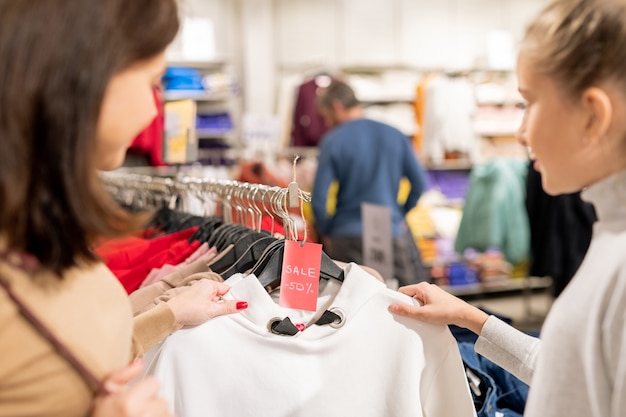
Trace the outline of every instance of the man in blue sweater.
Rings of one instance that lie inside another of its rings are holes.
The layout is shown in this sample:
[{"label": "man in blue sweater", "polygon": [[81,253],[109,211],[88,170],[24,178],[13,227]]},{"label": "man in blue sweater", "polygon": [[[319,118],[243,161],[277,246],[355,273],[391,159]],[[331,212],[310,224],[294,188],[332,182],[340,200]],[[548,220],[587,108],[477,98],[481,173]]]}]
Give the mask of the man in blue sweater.
[{"label": "man in blue sweater", "polygon": [[[361,214],[361,203],[369,203],[389,207],[392,214],[392,222],[394,265],[394,277],[403,285],[429,280],[429,275],[423,265],[418,248],[405,220],[406,213],[415,206],[425,187],[425,176],[407,137],[397,129],[383,123],[364,118],[363,110],[350,86],[336,79],[318,98],[318,105],[327,125],[332,128],[321,140],[318,166],[312,193],[312,204],[316,227],[323,243],[325,252],[333,259],[346,262],[363,263],[362,242],[363,228]],[[327,204],[329,189],[334,180],[338,183],[335,212],[331,217],[327,212]],[[398,203],[398,193],[402,178],[407,178],[411,186],[407,201],[402,205]]]}]

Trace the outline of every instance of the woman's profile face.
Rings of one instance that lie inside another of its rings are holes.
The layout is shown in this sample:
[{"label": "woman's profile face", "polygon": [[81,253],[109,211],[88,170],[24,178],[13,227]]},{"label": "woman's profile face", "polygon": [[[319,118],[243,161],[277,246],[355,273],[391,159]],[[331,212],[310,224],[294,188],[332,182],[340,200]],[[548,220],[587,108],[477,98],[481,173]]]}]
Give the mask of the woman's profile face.
[{"label": "woman's profile face", "polygon": [[97,170],[112,170],[122,165],[127,150],[134,138],[146,128],[158,114],[153,94],[154,88],[159,86],[165,67],[165,52],[154,57],[134,64],[114,76],[109,83],[105,91],[97,126],[96,135],[96,152]]},{"label": "woman's profile face", "polygon": [[587,184],[586,172],[589,168],[585,166],[586,156],[583,138],[585,133],[583,116],[581,107],[564,96],[559,87],[552,79],[536,71],[534,63],[523,50],[519,54],[517,73],[520,91],[526,102],[526,111],[522,125],[518,133],[518,138],[523,145],[528,147],[536,168],[542,175],[542,185],[546,192],[553,195],[577,191]]}]

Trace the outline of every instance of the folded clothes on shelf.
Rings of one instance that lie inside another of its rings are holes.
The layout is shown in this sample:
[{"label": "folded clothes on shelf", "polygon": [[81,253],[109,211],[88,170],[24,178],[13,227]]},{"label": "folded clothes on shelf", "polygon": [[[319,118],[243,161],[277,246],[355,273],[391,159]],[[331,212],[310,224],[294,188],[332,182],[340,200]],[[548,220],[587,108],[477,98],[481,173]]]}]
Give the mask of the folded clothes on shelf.
[{"label": "folded clothes on shelf", "polygon": [[168,67],[162,79],[164,88],[166,90],[197,90],[202,91],[204,88],[202,80],[202,73],[198,70],[186,67]]}]

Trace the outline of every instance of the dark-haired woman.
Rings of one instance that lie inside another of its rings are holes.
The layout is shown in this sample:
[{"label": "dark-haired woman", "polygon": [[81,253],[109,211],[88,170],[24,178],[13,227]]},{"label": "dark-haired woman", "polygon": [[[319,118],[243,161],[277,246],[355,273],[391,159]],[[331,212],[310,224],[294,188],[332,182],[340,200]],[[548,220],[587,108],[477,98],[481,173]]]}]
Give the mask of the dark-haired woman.
[{"label": "dark-haired woman", "polygon": [[176,0],[0,0],[0,285],[0,416],[20,417],[25,416],[169,416],[168,407],[158,395],[158,383],[149,379],[127,386],[143,369],[139,358],[144,350],[180,327],[202,323],[212,317],[245,308],[245,302],[220,300],[229,287],[203,279],[189,290],[133,319],[128,299],[119,282],[91,251],[97,238],[119,236],[140,227],[145,218],[131,216],[116,205],[101,184],[97,171],[118,168],[132,139],[157,115],[152,90],[158,85],[165,66],[164,50],[177,33],[179,25]]}]

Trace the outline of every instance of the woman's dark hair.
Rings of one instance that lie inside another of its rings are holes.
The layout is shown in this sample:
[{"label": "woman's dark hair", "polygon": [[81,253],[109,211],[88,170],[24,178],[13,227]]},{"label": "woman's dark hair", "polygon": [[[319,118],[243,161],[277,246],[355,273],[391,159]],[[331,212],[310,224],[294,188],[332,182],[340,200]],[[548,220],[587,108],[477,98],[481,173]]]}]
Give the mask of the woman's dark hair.
[{"label": "woman's dark hair", "polygon": [[43,267],[59,273],[72,266],[97,259],[91,249],[95,239],[105,236],[119,236],[139,226],[137,217],[133,217],[119,207],[105,189],[96,169],[95,134],[105,90],[113,76],[137,62],[154,57],[163,51],[176,35],[179,25],[176,0],[0,0],[0,242],[10,250],[30,253],[36,257]]}]

